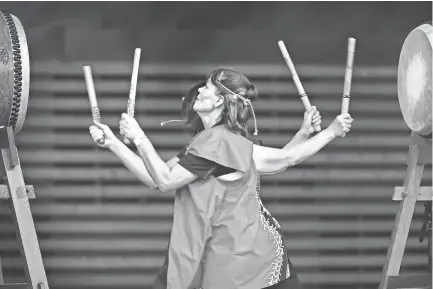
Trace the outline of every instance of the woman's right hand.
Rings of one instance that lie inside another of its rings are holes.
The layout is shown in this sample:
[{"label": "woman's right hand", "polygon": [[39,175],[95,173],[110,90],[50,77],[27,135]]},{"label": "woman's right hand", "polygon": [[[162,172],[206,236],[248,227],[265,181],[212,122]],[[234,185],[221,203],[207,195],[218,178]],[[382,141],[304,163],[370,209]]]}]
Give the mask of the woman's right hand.
[{"label": "woman's right hand", "polygon": [[351,125],[353,121],[353,118],[348,113],[346,114],[338,115],[335,119],[331,124],[328,129],[333,132],[336,136],[345,137],[346,133],[350,132]]},{"label": "woman's right hand", "polygon": [[[94,121],[94,125],[91,125],[89,128],[90,133],[94,141],[99,147],[104,148],[110,148],[113,144],[117,138],[116,138],[114,134],[108,126]],[[105,139],[106,140],[102,143],[98,142]]]}]

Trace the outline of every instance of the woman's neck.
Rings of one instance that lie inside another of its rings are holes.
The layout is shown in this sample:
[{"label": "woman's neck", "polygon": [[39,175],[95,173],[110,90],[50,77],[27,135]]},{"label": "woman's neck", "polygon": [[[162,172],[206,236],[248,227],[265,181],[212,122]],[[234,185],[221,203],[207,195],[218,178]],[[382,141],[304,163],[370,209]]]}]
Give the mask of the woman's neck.
[{"label": "woman's neck", "polygon": [[200,113],[199,115],[201,119],[205,130],[210,128],[217,124],[221,119],[221,113],[218,111],[212,111],[212,112],[204,114],[202,114]]}]

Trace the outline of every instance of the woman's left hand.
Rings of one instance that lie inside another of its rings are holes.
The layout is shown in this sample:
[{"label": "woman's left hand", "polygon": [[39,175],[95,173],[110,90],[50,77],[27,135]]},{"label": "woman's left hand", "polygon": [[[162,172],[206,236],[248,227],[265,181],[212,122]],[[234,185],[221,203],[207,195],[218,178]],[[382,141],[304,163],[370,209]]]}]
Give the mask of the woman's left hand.
[{"label": "woman's left hand", "polygon": [[121,117],[121,119],[119,123],[120,134],[127,138],[128,139],[132,142],[135,138],[141,135],[144,135],[144,133],[137,122],[134,118],[125,113],[123,113]]},{"label": "woman's left hand", "polygon": [[321,123],[321,117],[320,113],[315,106],[312,106],[312,109],[309,111],[304,113],[304,120],[301,129],[304,133],[309,135],[315,132],[315,127],[320,125]]}]

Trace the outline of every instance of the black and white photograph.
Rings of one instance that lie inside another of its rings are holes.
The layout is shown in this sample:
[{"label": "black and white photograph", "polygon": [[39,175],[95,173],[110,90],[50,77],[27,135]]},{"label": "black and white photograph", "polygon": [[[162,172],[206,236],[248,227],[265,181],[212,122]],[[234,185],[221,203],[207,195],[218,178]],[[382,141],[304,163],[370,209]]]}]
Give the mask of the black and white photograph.
[{"label": "black and white photograph", "polygon": [[0,6],[0,164],[0,289],[432,289],[432,71],[433,33],[431,1],[1,1]]}]

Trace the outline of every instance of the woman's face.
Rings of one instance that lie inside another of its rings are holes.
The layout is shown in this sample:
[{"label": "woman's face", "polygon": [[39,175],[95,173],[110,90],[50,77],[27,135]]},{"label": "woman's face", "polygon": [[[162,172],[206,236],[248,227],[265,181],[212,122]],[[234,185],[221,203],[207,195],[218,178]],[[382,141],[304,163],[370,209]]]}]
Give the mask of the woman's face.
[{"label": "woman's face", "polygon": [[223,101],[222,96],[215,94],[217,93],[216,88],[209,79],[204,87],[199,88],[198,91],[198,95],[193,106],[193,109],[197,112],[210,112],[223,103]]}]

